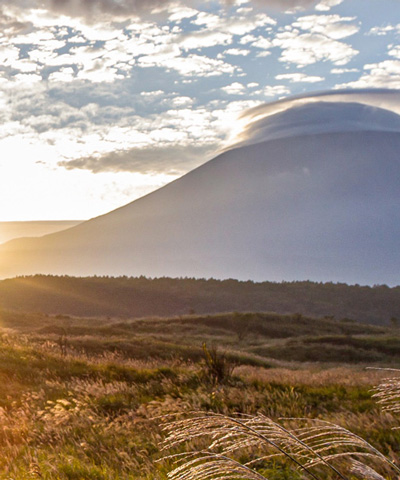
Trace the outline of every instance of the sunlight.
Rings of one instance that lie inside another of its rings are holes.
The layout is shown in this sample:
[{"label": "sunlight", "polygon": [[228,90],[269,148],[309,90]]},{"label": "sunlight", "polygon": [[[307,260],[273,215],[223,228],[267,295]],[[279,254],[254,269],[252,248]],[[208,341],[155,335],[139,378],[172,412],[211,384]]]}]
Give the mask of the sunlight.
[{"label": "sunlight", "polygon": [[8,137],[0,141],[3,156],[0,162],[0,221],[58,220],[87,219],[105,213],[146,194],[173,180],[174,176],[166,174],[145,174],[125,172],[112,173],[107,172],[94,175],[90,172],[85,170],[76,170],[70,171],[52,166],[56,152],[53,147],[45,144],[32,143],[22,137]]}]

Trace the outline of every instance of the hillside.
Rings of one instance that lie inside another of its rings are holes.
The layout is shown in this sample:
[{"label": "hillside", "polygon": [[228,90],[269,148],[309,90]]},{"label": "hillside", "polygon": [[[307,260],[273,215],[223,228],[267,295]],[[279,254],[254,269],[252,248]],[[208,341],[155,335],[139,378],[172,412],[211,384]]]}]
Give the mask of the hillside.
[{"label": "hillside", "polygon": [[367,325],[347,320],[335,320],[331,318],[314,318],[301,315],[283,315],[263,313],[229,313],[209,315],[185,315],[165,318],[153,317],[134,319],[85,318],[62,315],[51,316],[47,315],[1,311],[0,316],[2,328],[8,331],[28,336],[40,345],[51,342],[57,345],[62,337],[65,342],[66,348],[92,355],[109,352],[138,360],[153,358],[166,361],[173,359],[199,362],[203,356],[203,344],[218,346],[219,351],[224,351],[234,364],[257,365],[265,367],[283,364],[309,362],[340,365],[359,364],[400,366],[400,332],[398,328]]},{"label": "hillside", "polygon": [[[400,339],[395,330],[346,322],[299,317],[247,314],[175,317],[163,319],[143,319],[122,321],[0,312],[0,438],[2,442],[0,461],[0,480],[25,480],[39,478],[50,480],[167,480],[172,461],[157,461],[167,453],[161,450],[163,416],[191,412],[215,412],[231,415],[235,413],[254,414],[260,411],[275,420],[284,417],[309,417],[334,422],[357,433],[398,463],[399,430],[391,430],[399,425],[399,419],[381,410],[373,396],[373,386],[383,381],[389,372],[364,367],[375,366],[399,367],[400,363]],[[289,465],[274,458],[273,464],[261,465],[269,480],[299,479],[303,477]],[[206,364],[203,341],[216,362],[218,377],[212,364]],[[252,327],[243,335],[240,325]],[[329,480],[331,476],[319,475],[320,480]]]},{"label": "hillside", "polygon": [[49,314],[65,314],[69,315],[132,318],[136,317],[157,316],[163,317],[193,313],[206,314],[237,311],[242,312],[275,312],[281,314],[292,314],[297,313],[317,317],[332,316],[338,319],[346,318],[366,323],[388,325],[392,317],[400,319],[400,287],[390,288],[384,285],[375,287],[341,284],[304,282],[280,283],[264,282],[260,283],[231,280],[222,281],[211,279],[131,278],[90,277],[84,278],[45,276],[40,275],[0,281],[0,308],[28,312],[41,312]]}]

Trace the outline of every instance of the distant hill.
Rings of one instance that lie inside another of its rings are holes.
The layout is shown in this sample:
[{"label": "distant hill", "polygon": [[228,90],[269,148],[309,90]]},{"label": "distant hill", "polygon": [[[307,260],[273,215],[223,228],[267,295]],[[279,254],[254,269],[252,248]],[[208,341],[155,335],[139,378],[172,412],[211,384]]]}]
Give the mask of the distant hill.
[{"label": "distant hill", "polygon": [[59,350],[61,337],[66,341],[67,348],[90,355],[110,353],[141,360],[158,359],[196,362],[205,357],[202,346],[205,342],[211,348],[218,345],[219,352],[226,352],[229,359],[237,364],[243,364],[264,366],[285,365],[280,362],[312,362],[336,364],[371,364],[397,367],[400,361],[400,331],[391,327],[376,326],[347,321],[320,318],[316,319],[301,315],[282,315],[267,313],[229,313],[209,315],[186,315],[160,318],[156,317],[129,319],[88,318],[3,311],[1,315],[1,327],[9,332],[24,334],[38,345],[53,345],[53,352]]},{"label": "distant hill", "polygon": [[350,94],[348,103],[318,101],[305,105],[297,106],[253,122],[254,138],[225,152],[179,179],[156,191],[114,211],[64,231],[38,238],[17,239],[0,246],[0,278],[41,273],[79,276],[98,275],[168,277],[225,278],[286,281],[303,279],[352,283],[396,285],[400,283],[400,258],[398,251],[400,232],[400,162],[400,115],[384,109],[352,102]]},{"label": "distant hill", "polygon": [[151,279],[143,277],[135,278],[89,277],[83,278],[48,276],[39,275],[30,277],[22,277],[0,281],[0,308],[29,312],[39,312],[54,314],[132,318],[155,316],[163,317],[193,313],[206,314],[225,312],[275,312],[281,314],[291,314],[298,313],[315,317],[333,316],[336,320],[346,318],[366,323],[386,325],[400,321],[400,287],[389,288],[385,285],[375,287],[329,283],[295,282],[274,283],[270,282],[255,283],[250,281],[244,282],[235,280],[175,279],[167,278]]},{"label": "distant hill", "polygon": [[82,221],[70,220],[64,221],[24,221],[0,222],[0,244],[17,238],[26,237],[37,237],[67,229],[82,223]]}]

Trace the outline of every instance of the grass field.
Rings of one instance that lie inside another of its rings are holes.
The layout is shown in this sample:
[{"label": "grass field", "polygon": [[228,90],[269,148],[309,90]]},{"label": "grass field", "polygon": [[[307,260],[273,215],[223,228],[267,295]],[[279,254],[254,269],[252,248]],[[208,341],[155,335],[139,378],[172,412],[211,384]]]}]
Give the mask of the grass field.
[{"label": "grass field", "polygon": [[[172,467],[171,461],[157,462],[164,454],[159,450],[163,437],[161,416],[176,412],[207,411],[228,414],[238,412],[250,414],[261,412],[273,418],[296,417],[322,418],[339,424],[361,435],[395,461],[399,460],[400,432],[391,428],[399,425],[398,419],[380,408],[372,397],[372,387],[389,374],[366,366],[400,366],[400,335],[396,329],[363,325],[353,322],[267,314],[227,314],[211,316],[184,316],[167,319],[151,318],[130,320],[94,319],[16,313],[3,311],[0,315],[1,323],[0,350],[0,479],[17,480],[36,478],[55,479],[154,479],[163,480]],[[300,477],[289,464],[272,462],[259,467],[270,480]],[[222,371],[221,377],[215,377],[211,365],[206,363],[207,353],[213,355]]]}]

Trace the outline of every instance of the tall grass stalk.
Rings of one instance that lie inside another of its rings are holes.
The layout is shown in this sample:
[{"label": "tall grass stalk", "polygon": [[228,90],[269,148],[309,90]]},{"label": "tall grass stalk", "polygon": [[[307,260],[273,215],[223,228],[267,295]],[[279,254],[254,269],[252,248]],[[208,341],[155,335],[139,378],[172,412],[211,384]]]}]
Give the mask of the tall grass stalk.
[{"label": "tall grass stalk", "polygon": [[[382,480],[386,474],[393,478],[400,476],[400,468],[365,439],[341,426],[324,420],[301,418],[283,418],[277,422],[260,413],[253,415],[240,414],[229,416],[216,413],[202,414],[194,413],[187,418],[166,422],[163,428],[166,435],[163,448],[168,449],[180,447],[184,444],[208,440],[207,448],[185,454],[171,455],[165,458],[177,461],[179,465],[167,475],[172,480],[251,479],[260,479],[265,478],[255,466],[267,464],[280,458],[288,460],[310,478],[317,480],[328,478],[339,478],[346,480],[356,477],[373,480]],[[400,381],[398,377],[385,380],[376,387],[375,397],[384,409],[392,413],[400,413]],[[257,457],[241,464],[237,459],[238,454]]]}]

